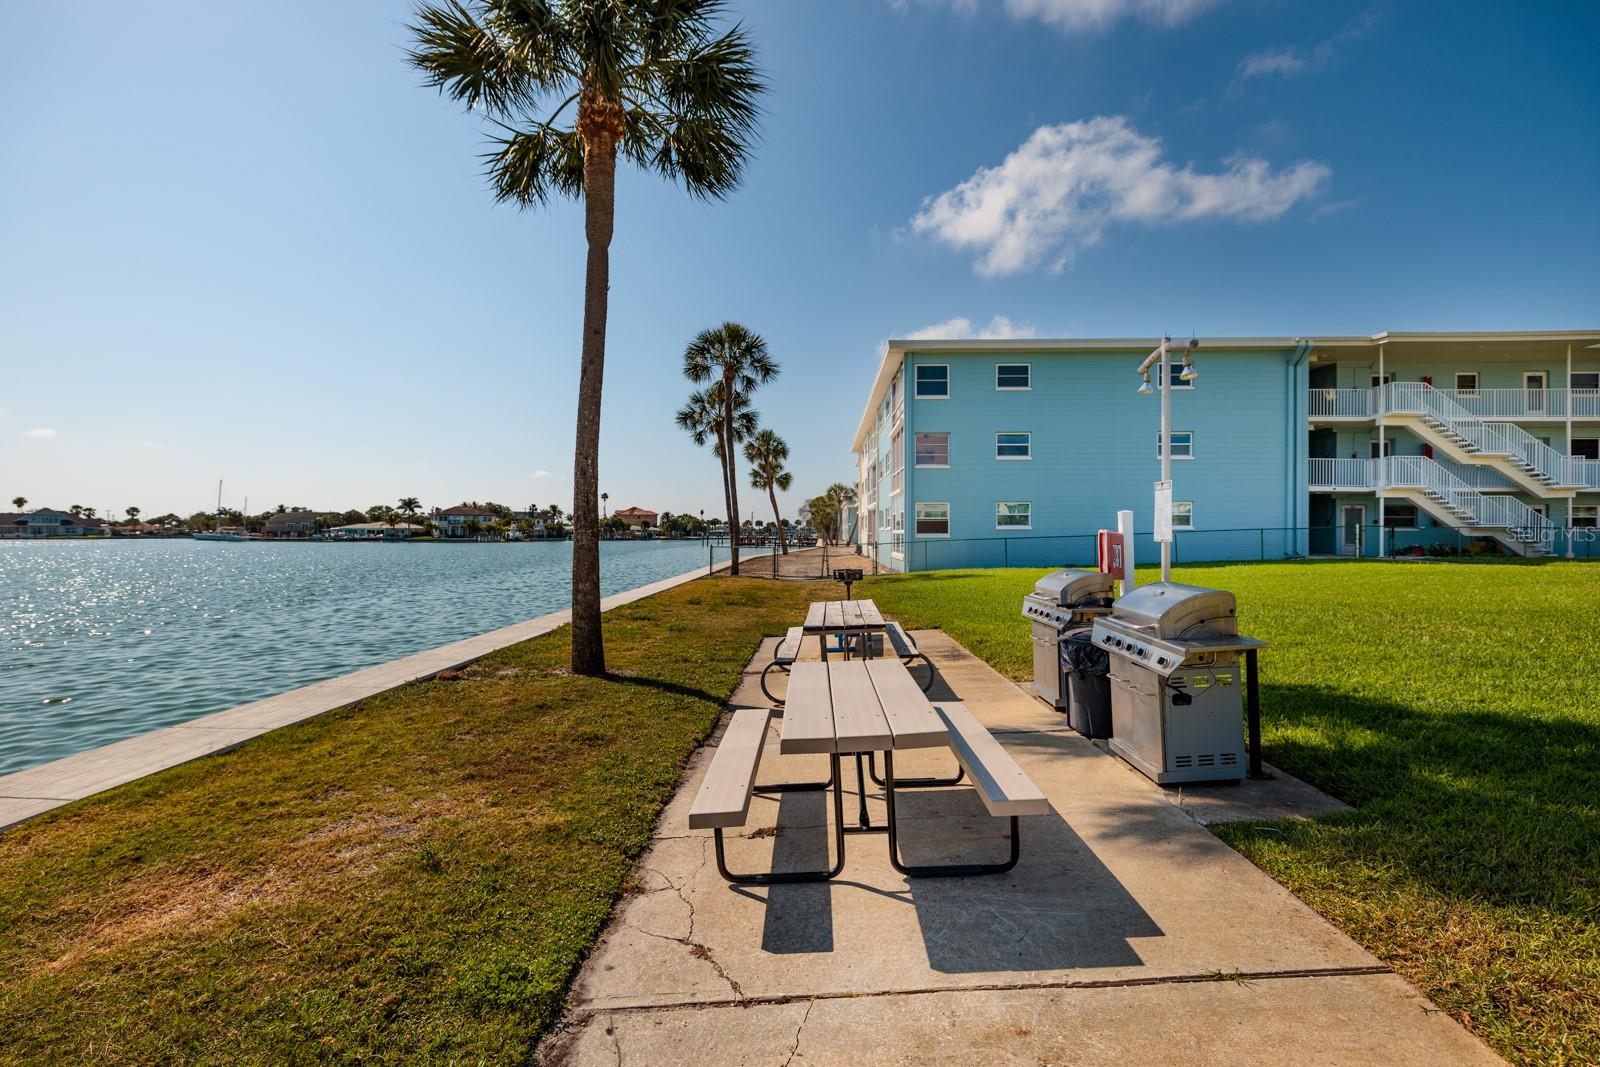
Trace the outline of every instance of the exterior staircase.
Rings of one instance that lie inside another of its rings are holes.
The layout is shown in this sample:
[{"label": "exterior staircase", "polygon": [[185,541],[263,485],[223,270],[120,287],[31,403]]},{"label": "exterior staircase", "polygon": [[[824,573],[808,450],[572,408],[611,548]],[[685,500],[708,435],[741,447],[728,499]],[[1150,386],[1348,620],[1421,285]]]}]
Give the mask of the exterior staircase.
[{"label": "exterior staircase", "polygon": [[1576,459],[1562,454],[1510,421],[1483,421],[1445,393],[1424,383],[1392,381],[1381,388],[1380,406],[1384,415],[1397,417],[1412,432],[1458,462],[1495,468],[1519,487],[1542,497],[1569,498],[1586,483]]},{"label": "exterior staircase", "polygon": [[1553,521],[1514,497],[1480,492],[1442,464],[1426,456],[1389,456],[1371,463],[1381,465],[1381,485],[1385,492],[1403,496],[1422,507],[1435,518],[1453,526],[1463,526],[1476,535],[1493,537],[1513,551],[1525,556],[1547,556],[1555,550],[1561,530]]}]

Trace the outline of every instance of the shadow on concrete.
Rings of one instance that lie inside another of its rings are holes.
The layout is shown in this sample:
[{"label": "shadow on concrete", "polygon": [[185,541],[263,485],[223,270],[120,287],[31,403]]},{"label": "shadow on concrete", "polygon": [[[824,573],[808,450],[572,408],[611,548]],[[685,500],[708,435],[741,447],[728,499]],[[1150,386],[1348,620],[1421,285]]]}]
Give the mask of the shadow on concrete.
[{"label": "shadow on concrete", "polygon": [[[910,897],[918,915],[931,967],[945,973],[1140,966],[1142,961],[1128,939],[1161,936],[1164,932],[1059,813],[1021,819],[1021,858],[1017,867],[1005,875],[910,880]],[[998,860],[1009,847],[1009,823],[991,816],[971,787],[898,792],[901,858],[909,865]]]},{"label": "shadow on concrete", "polygon": [[[780,954],[832,952],[835,946],[832,916],[833,887],[830,881],[769,886],[765,889],[767,906],[764,915],[762,947],[765,951]],[[831,796],[830,791],[780,793],[776,822],[779,832],[774,841],[771,870],[778,871],[827,869],[832,863]]]}]

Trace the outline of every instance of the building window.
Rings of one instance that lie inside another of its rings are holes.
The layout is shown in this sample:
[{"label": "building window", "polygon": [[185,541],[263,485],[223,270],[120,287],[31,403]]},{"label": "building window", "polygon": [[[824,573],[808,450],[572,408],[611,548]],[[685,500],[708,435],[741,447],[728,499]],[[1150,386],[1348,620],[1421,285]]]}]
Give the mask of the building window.
[{"label": "building window", "polygon": [[917,536],[927,538],[948,537],[950,532],[949,502],[918,502],[915,506],[915,532]]},{"label": "building window", "polygon": [[996,507],[996,529],[1031,530],[1031,502],[997,502]]},{"label": "building window", "polygon": [[1384,526],[1390,529],[1416,529],[1418,524],[1416,505],[1411,503],[1385,499],[1384,504]]},{"label": "building window", "polygon": [[[1171,453],[1173,459],[1194,459],[1193,431],[1172,431]],[[1161,434],[1158,430],[1157,439],[1157,457],[1161,458],[1162,446]]]},{"label": "building window", "polygon": [[1372,373],[1369,377],[1369,381],[1372,388],[1377,388],[1381,386],[1390,384],[1393,380],[1393,374],[1385,374],[1381,376]]},{"label": "building window", "polygon": [[996,460],[1031,460],[1031,432],[1004,432],[996,434]]},{"label": "building window", "polygon": [[1571,456],[1589,459],[1600,459],[1600,438],[1580,438],[1574,437],[1571,444]]},{"label": "building window", "polygon": [[[1380,441],[1374,440],[1369,442],[1369,458],[1380,458]],[[1382,442],[1382,450],[1381,455],[1385,457],[1389,456],[1393,454],[1393,440],[1385,438]]]},{"label": "building window", "polygon": [[904,463],[903,430],[897,430],[893,434],[891,440],[891,496],[900,493],[903,488],[904,477],[903,475]]},{"label": "building window", "polygon": [[1455,377],[1455,389],[1465,395],[1476,396],[1479,388],[1479,376],[1477,372],[1456,372]]},{"label": "building window", "polygon": [[1586,372],[1571,372],[1569,384],[1571,389],[1578,390],[1600,391],[1600,372],[1590,371]]},{"label": "building window", "polygon": [[1031,364],[998,364],[996,370],[996,389],[1001,390],[1029,390],[1031,386]]},{"label": "building window", "polygon": [[1600,521],[1600,506],[1594,505],[1573,505],[1571,509],[1570,525],[1575,528],[1596,528]]},{"label": "building window", "polygon": [[1193,501],[1174,501],[1171,506],[1171,525],[1174,530],[1193,530]]},{"label": "building window", "polygon": [[914,461],[915,466],[921,468],[932,468],[949,467],[949,435],[946,431],[936,433],[918,433],[914,435],[915,456]]},{"label": "building window", "polygon": [[949,365],[920,365],[916,367],[915,396],[920,399],[948,398],[950,394],[949,387]]},{"label": "building window", "polygon": [[[1194,389],[1194,381],[1186,381],[1181,378],[1181,365],[1175,364],[1174,368],[1175,374],[1172,386],[1173,390]],[[1158,362],[1151,368],[1153,385],[1158,390],[1162,387],[1163,373],[1163,364]]]}]

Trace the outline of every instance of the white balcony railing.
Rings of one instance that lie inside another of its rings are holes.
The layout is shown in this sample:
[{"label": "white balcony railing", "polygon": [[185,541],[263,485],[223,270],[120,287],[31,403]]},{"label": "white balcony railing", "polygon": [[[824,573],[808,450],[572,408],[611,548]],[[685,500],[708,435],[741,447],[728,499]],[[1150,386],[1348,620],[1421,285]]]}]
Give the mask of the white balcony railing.
[{"label": "white balcony railing", "polygon": [[1342,418],[1363,419],[1376,417],[1376,403],[1373,389],[1360,388],[1322,388],[1310,390],[1308,411],[1311,418]]},{"label": "white balcony railing", "polygon": [[1600,488],[1600,460],[1574,458],[1573,465],[1577,484],[1591,488]]},{"label": "white balcony railing", "polygon": [[1374,489],[1378,486],[1375,460],[1364,459],[1313,458],[1308,460],[1308,484],[1310,489],[1324,491],[1328,490],[1351,489],[1355,490]]}]

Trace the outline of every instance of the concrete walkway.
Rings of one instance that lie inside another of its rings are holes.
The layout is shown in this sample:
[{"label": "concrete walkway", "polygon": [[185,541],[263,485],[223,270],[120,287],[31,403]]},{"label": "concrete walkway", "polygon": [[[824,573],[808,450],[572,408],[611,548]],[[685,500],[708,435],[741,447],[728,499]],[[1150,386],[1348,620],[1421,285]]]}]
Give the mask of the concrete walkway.
[{"label": "concrete walkway", "polygon": [[[941,666],[941,695],[965,700],[1051,798],[1055,813],[1022,821],[1022,862],[1006,876],[909,881],[890,868],[882,835],[850,836],[844,874],[833,883],[731,888],[716,872],[709,833],[688,831],[687,811],[708,758],[699,753],[641,865],[636,892],[627,897],[575,984],[566,1021],[541,1049],[542,1062],[562,1065],[925,1064],[1493,1064],[1500,1060],[1382,964],[1227,846],[1148,781],[1065,728],[1062,718],[938,632],[923,632],[916,640]],[[903,848],[911,864],[1003,856],[1006,825],[986,813],[969,789],[905,793]],[[744,871],[825,866],[825,801],[819,792],[755,797],[748,827],[728,841],[729,864]],[[823,758],[778,756],[776,721],[762,763],[763,781],[826,778]],[[905,776],[949,772],[950,756],[933,752],[896,759]],[[734,704],[763,702],[749,673]],[[873,819],[883,819],[881,796],[868,784]],[[757,671],[770,657],[770,641],[749,667]]]},{"label": "concrete walkway", "polygon": [[[570,610],[563,610],[240,706],[42,764],[0,777],[0,830],[70,802],[198,758],[226,751],[271,730],[304,720],[435,674],[464,666],[502,648],[543,635],[570,621]],[[636,601],[706,575],[703,568],[603,598],[602,611]],[[726,570],[726,562],[713,569]]]}]

